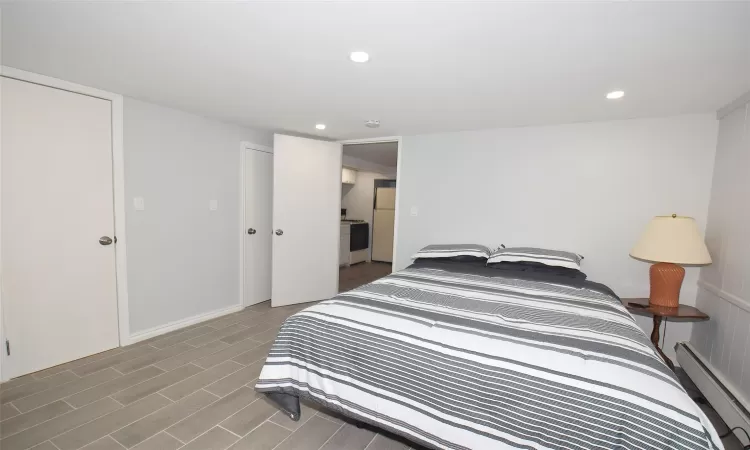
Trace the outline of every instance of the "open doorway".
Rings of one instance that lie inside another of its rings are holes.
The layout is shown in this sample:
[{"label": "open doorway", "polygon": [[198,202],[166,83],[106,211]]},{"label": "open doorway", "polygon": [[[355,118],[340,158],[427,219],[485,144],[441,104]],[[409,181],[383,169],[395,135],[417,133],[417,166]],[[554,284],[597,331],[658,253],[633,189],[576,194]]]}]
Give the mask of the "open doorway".
[{"label": "open doorway", "polygon": [[392,270],[395,227],[395,213],[399,140],[388,140],[343,142],[341,205],[341,231],[339,261],[340,268],[339,285],[340,291],[346,291],[370,282],[389,274]]}]

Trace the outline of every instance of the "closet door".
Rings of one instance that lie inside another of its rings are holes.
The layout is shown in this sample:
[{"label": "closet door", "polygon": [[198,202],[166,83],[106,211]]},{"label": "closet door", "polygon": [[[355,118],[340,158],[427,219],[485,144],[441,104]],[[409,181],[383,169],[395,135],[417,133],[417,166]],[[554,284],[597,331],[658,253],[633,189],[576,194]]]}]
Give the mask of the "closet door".
[{"label": "closet door", "polygon": [[274,141],[273,234],[272,307],[326,299],[335,296],[338,292],[342,146],[337,143],[280,135],[276,134]]},{"label": "closet door", "polygon": [[12,351],[3,370],[11,377],[33,372],[119,346],[116,293],[110,101],[1,77],[2,87],[2,242],[3,306],[7,336]]},{"label": "closet door", "polygon": [[271,299],[272,215],[273,159],[272,154],[256,150],[245,150],[244,166],[245,200],[245,226],[244,234],[245,250],[244,254],[245,264],[244,306],[248,306]]}]

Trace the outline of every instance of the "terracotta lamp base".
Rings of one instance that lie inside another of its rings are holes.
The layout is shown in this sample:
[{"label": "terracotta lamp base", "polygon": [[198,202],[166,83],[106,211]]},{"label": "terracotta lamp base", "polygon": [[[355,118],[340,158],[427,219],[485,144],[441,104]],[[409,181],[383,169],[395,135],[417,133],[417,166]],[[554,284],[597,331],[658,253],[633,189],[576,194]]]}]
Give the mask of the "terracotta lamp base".
[{"label": "terracotta lamp base", "polygon": [[679,297],[681,286],[685,273],[685,269],[678,265],[670,263],[658,263],[652,265],[649,272],[650,278],[650,290],[649,305],[671,308],[677,308],[679,305]]}]

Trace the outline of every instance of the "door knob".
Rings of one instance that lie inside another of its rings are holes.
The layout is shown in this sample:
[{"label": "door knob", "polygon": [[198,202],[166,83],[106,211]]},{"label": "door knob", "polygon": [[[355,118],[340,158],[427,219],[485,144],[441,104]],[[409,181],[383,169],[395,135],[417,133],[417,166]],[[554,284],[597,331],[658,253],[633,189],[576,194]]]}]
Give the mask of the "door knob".
[{"label": "door knob", "polygon": [[256,230],[252,228],[249,228],[247,231],[248,234],[251,235],[256,234]]},{"label": "door knob", "polygon": [[283,235],[283,230],[279,229],[278,228],[275,232],[276,235],[279,236]]},{"label": "door knob", "polygon": [[104,236],[99,239],[99,243],[102,245],[108,245],[112,244],[113,240],[109,237],[108,236]]}]

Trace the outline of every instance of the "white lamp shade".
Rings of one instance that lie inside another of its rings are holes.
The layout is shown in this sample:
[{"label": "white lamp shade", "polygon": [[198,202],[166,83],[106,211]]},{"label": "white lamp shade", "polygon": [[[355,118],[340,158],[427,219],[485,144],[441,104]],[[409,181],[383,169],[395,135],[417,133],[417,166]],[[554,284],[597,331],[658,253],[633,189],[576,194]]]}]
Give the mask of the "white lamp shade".
[{"label": "white lamp shade", "polygon": [[657,216],[652,219],[636,244],[630,252],[631,257],[654,262],[665,262],[677,264],[698,265],[706,265],[712,262],[710,255],[695,221],[692,217],[674,216]]}]

